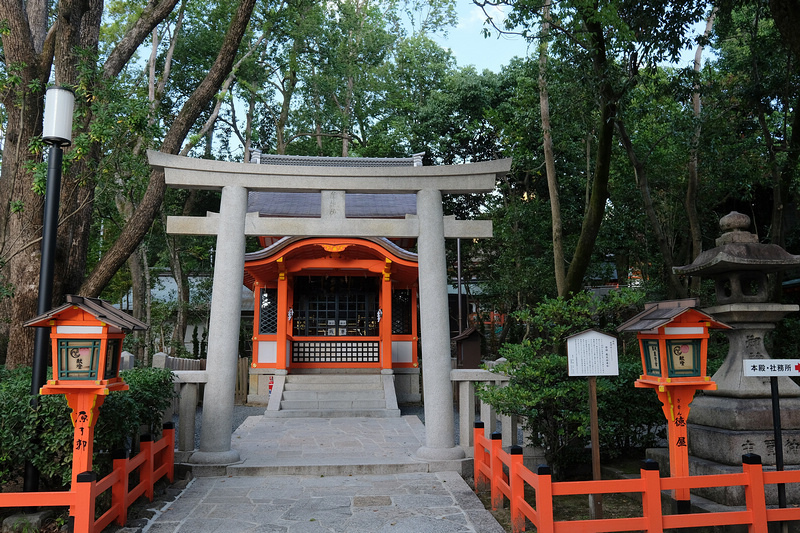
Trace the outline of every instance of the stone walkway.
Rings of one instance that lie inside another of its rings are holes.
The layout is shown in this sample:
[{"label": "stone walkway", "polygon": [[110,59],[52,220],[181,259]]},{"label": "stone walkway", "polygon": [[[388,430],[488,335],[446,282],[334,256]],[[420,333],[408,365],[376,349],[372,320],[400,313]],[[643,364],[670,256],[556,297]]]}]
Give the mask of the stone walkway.
[{"label": "stone walkway", "polygon": [[459,475],[452,472],[434,473],[379,474],[347,476],[289,476],[196,478],[178,499],[164,507],[145,530],[151,533],[245,533],[315,533],[330,532],[353,533],[505,533]]},{"label": "stone walkway", "polygon": [[307,533],[330,532],[355,533],[505,533],[458,473],[447,471],[434,472],[442,465],[431,465],[414,457],[414,453],[424,442],[424,427],[417,416],[390,418],[292,418],[280,419],[255,416],[247,419],[233,434],[232,447],[240,453],[242,462],[226,467],[205,467],[194,470],[197,476],[176,500],[164,506],[142,531],[154,533],[224,532],[229,533]]}]

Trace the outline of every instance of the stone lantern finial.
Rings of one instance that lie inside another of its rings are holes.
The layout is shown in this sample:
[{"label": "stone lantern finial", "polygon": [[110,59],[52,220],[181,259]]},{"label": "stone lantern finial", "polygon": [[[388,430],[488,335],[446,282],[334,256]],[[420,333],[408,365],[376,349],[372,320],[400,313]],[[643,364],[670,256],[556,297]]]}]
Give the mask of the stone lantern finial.
[{"label": "stone lantern finial", "polygon": [[723,233],[720,237],[715,240],[718,247],[726,244],[741,243],[755,243],[759,241],[757,235],[748,231],[751,221],[749,216],[732,210],[732,212],[722,217],[719,222],[719,226]]}]

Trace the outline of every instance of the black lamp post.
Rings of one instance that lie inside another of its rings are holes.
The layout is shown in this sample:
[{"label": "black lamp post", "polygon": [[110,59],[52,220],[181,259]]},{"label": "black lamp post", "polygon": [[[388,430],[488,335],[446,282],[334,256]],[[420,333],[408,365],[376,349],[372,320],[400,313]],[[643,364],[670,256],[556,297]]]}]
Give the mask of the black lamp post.
[{"label": "black lamp post", "polygon": [[[50,145],[48,164],[42,236],[40,277],[37,307],[37,314],[42,315],[51,309],[52,295],[62,168],[63,148],[71,144],[72,119],[74,104],[74,94],[70,89],[55,86],[47,89],[46,95],[42,137],[44,142]],[[31,391],[34,405],[38,404],[39,389],[46,383],[48,361],[50,355],[49,340],[50,328],[37,328],[35,338]],[[29,461],[26,465],[23,486],[25,491],[33,492],[38,490],[39,473]]]}]

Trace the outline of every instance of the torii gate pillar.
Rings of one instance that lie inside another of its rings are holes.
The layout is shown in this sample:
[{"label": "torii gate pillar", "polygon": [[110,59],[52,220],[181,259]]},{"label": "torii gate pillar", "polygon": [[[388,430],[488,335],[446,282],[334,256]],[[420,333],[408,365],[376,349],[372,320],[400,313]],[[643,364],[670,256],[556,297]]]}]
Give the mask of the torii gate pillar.
[{"label": "torii gate pillar", "polygon": [[449,332],[449,315],[447,292],[447,275],[442,200],[441,191],[428,189],[417,192],[417,213],[419,218],[418,257],[422,349],[423,353],[422,363],[423,387],[425,398],[424,406],[426,433],[426,445],[417,450],[417,455],[423,460],[455,460],[465,457],[463,449],[454,445],[454,418],[452,408],[452,388],[450,380],[451,361]]},{"label": "torii gate pillar", "polygon": [[238,349],[241,309],[241,299],[245,257],[245,224],[248,194],[246,188],[239,186],[225,186],[222,190],[218,231],[217,235],[209,325],[208,352],[215,357],[208,357],[206,370],[208,378],[205,389],[199,450],[191,455],[190,462],[198,464],[231,464],[240,461],[239,453],[231,448],[233,411],[238,359]]}]

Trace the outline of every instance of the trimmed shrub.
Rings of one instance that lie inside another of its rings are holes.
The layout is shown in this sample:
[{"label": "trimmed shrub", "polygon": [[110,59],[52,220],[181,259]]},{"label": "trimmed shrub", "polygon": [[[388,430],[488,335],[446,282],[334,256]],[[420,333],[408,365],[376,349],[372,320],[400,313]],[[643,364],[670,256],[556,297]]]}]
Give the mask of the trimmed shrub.
[{"label": "trimmed shrub", "polygon": [[[70,481],[74,429],[70,420],[70,411],[64,395],[39,396],[38,408],[31,407],[31,369],[23,367],[11,371],[0,366],[0,484],[4,485],[22,477],[25,462],[29,459],[39,471],[42,490],[54,490],[67,487]],[[174,394],[171,371],[167,369],[140,368],[121,372],[122,377],[130,387],[130,391],[119,391],[110,393],[101,406],[95,430],[93,468],[100,475],[106,475],[112,466],[107,452],[123,448],[130,452],[137,439],[140,426],[147,426],[154,436],[158,435],[164,410],[169,406]]]},{"label": "trimmed shrub", "polygon": [[[579,294],[570,299],[545,299],[532,309],[516,314],[516,318],[525,328],[525,338],[519,344],[505,344],[499,354],[506,360],[493,368],[495,372],[508,374],[508,385],[500,388],[490,384],[478,388],[479,397],[503,414],[520,416],[531,433],[531,444],[544,449],[546,459],[557,478],[563,478],[571,467],[587,461],[590,457],[586,450],[590,432],[587,378],[569,377],[566,350],[566,338],[589,328],[615,333],[614,328],[638,310],[644,295],[631,291],[614,291],[605,298],[597,299],[588,294]],[[642,371],[637,344],[633,342],[619,345],[619,377],[598,379],[598,399],[601,436],[601,451],[608,457],[615,457],[655,444],[664,424],[660,403],[653,392],[634,388],[634,382]]]}]

